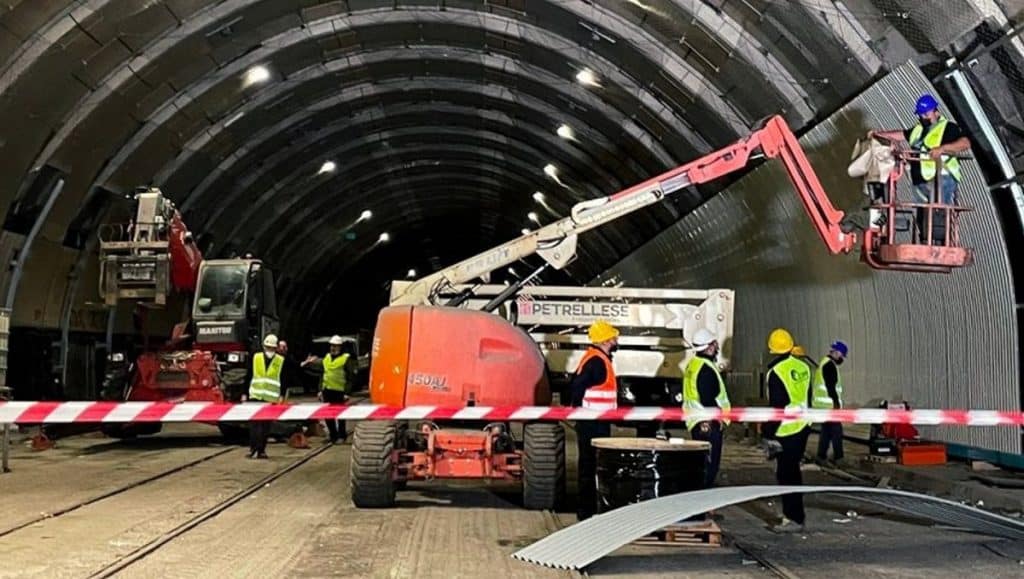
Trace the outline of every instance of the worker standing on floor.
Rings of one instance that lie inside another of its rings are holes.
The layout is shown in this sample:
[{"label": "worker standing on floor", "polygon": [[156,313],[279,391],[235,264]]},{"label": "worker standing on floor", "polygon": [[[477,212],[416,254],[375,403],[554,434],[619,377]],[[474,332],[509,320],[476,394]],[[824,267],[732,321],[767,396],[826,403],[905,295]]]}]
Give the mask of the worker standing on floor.
[{"label": "worker standing on floor", "polygon": [[[770,335],[768,341],[769,352],[774,356],[767,368],[767,382],[769,403],[771,407],[789,409],[807,409],[811,378],[810,369],[807,364],[792,355],[794,344],[793,336],[785,329],[776,329]],[[800,467],[809,434],[809,422],[805,420],[784,420],[780,422],[769,422],[764,425],[764,437],[777,460],[776,478],[779,485],[802,485],[802,477]],[[805,525],[805,515],[802,495],[798,493],[782,495],[783,515],[782,522],[771,529],[777,532],[803,532]]]},{"label": "worker standing on floor", "polygon": [[[843,387],[838,367],[843,363],[848,353],[848,346],[843,341],[834,341],[831,346],[829,354],[823,359],[814,373],[814,386],[812,404],[812,408],[829,409],[839,409],[843,408],[842,399]],[[817,460],[821,463],[826,461],[828,448],[831,444],[833,450],[833,460],[838,463],[843,457],[843,428],[841,422],[824,422],[821,426],[817,455]]]},{"label": "worker standing on floor", "polygon": [[817,365],[812,358],[808,356],[806,351],[801,345],[795,345],[792,351],[792,355],[797,358],[806,363],[813,372]]},{"label": "worker standing on floor", "polygon": [[[247,400],[254,402],[271,403],[275,404],[281,402],[281,376],[283,365],[283,357],[277,353],[278,339],[275,334],[268,334],[263,341],[264,352],[253,356],[252,377],[249,388]],[[266,447],[271,425],[270,421],[260,420],[249,421],[250,441],[249,458],[267,459]]]},{"label": "worker standing on floor", "polygon": [[[731,407],[725,384],[716,363],[719,345],[716,338],[709,330],[701,328],[694,335],[691,344],[697,351],[695,356],[687,363],[683,375],[683,410],[688,411],[696,411],[714,407],[727,410]],[[724,435],[723,421],[686,419],[686,427],[693,439],[708,442],[711,446],[705,469],[705,488],[713,487],[720,466]],[[724,421],[725,426],[729,421]]]},{"label": "worker standing on floor", "polygon": [[[588,334],[590,345],[579,364],[570,386],[571,406],[599,410],[611,410],[617,407],[618,384],[612,363],[613,353],[617,347],[619,331],[606,321],[598,320],[589,327]],[[593,516],[596,506],[596,452],[590,442],[595,438],[607,437],[611,434],[610,423],[593,420],[576,421],[578,456],[578,485],[579,489],[577,511],[578,520],[582,521]]]},{"label": "worker standing on floor", "polygon": [[[321,373],[320,387],[318,397],[323,402],[331,404],[342,404],[346,402],[350,386],[353,382],[354,366],[351,351],[351,343],[346,343],[340,336],[334,335],[329,340],[329,353],[324,357],[309,356],[301,365],[305,366],[312,366],[315,372]],[[347,437],[346,421],[326,420],[330,440],[331,444],[343,442]],[[347,345],[349,352],[344,351]]]}]

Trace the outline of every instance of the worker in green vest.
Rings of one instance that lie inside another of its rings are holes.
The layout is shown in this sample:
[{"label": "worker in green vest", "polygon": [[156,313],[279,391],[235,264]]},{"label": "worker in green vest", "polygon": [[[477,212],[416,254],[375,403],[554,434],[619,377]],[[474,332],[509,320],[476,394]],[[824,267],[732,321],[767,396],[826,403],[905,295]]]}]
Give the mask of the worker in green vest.
[{"label": "worker in green vest", "polygon": [[[915,112],[919,120],[915,126],[902,131],[869,131],[868,138],[879,137],[892,140],[904,139],[921,157],[909,163],[911,179],[916,195],[915,201],[919,203],[940,203],[948,205],[956,205],[958,188],[962,179],[961,168],[956,155],[971,148],[970,141],[956,123],[949,120],[939,112],[939,103],[932,94],[924,94],[916,101]],[[935,245],[945,244],[945,228],[946,210],[933,210],[932,240]],[[927,243],[927,211],[921,207],[917,212],[917,224],[921,243]],[[940,196],[936,196],[936,184],[940,190]]]},{"label": "worker in green vest", "polygon": [[[811,372],[807,364],[792,355],[794,340],[789,332],[780,328],[771,332],[768,341],[769,351],[774,357],[768,365],[766,374],[769,403],[771,407],[789,409],[807,409],[811,378]],[[763,433],[770,447],[774,449],[777,461],[776,477],[778,485],[802,485],[802,477],[800,467],[809,434],[809,421],[799,419],[765,423]],[[803,532],[805,525],[805,515],[801,493],[782,495],[783,517],[781,523],[771,528],[777,532]]]},{"label": "worker in green vest", "polygon": [[[688,412],[717,407],[727,411],[731,406],[723,379],[716,362],[719,346],[716,338],[709,330],[702,328],[695,332],[690,344],[697,351],[687,364],[683,373],[683,409]],[[705,488],[713,487],[720,466],[724,435],[723,430],[723,421],[687,418],[686,427],[693,439],[708,442],[711,446],[705,466]]]},{"label": "worker in green vest", "polygon": [[[843,407],[842,399],[843,387],[838,367],[843,363],[848,354],[848,347],[844,342],[836,340],[831,346],[829,354],[823,358],[814,374],[812,407],[820,409],[839,409]],[[837,462],[843,459],[843,428],[841,422],[823,422],[821,426],[821,432],[817,452],[817,459],[819,463],[824,463],[827,458],[828,447],[831,445],[833,449],[833,460]]]},{"label": "worker in green vest", "polygon": [[[324,357],[309,356],[301,365],[305,366],[312,366],[313,371],[321,374],[320,387],[318,397],[323,402],[333,404],[344,404],[354,379],[354,373],[355,363],[351,341],[346,342],[341,336],[335,335],[329,339],[329,353]],[[345,421],[326,420],[330,442],[336,444],[344,441],[347,437]]]},{"label": "worker in green vest", "polygon": [[[253,356],[252,375],[247,397],[248,401],[256,403],[280,403],[282,399],[281,388],[281,375],[284,358],[277,353],[278,339],[275,334],[268,334],[263,341],[263,352]],[[270,421],[260,420],[250,421],[249,429],[250,433],[250,447],[249,458],[267,459],[266,447],[271,425]]]}]

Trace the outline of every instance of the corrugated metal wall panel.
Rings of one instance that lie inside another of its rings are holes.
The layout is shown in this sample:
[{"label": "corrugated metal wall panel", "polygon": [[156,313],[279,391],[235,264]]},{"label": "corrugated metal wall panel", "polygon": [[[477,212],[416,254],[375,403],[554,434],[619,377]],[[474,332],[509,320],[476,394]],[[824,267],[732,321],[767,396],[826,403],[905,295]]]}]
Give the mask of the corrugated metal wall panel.
[{"label": "corrugated metal wall panel", "polygon": [[[628,284],[664,287],[728,287],[737,290],[734,369],[744,394],[756,391],[755,381],[764,361],[766,335],[776,326],[792,328],[797,338],[815,357],[822,355],[832,339],[839,337],[851,343],[851,356],[843,369],[847,400],[859,406],[875,398],[904,397],[916,407],[990,409],[1020,409],[1020,392],[1014,298],[1008,259],[997,215],[977,166],[967,161],[960,199],[977,209],[965,217],[962,239],[976,250],[976,264],[949,276],[872,271],[853,256],[831,257],[820,242],[779,164],[769,163],[740,180],[601,276],[601,280],[617,275]],[[854,141],[872,127],[901,127],[913,121],[909,110],[919,94],[931,87],[916,67],[908,63],[891,73],[800,139],[835,205],[854,213],[866,204],[858,183],[845,175]],[[1021,452],[1019,432],[1005,428],[940,427],[923,429],[927,435],[949,441],[1009,452]]]}]

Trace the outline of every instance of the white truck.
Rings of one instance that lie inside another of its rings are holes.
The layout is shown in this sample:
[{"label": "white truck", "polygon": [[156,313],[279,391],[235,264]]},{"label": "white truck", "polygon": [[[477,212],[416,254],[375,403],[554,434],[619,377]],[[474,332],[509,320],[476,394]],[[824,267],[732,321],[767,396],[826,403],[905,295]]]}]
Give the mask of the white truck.
[{"label": "white truck", "polygon": [[[587,327],[598,319],[607,320],[620,330],[619,348],[614,354],[613,365],[620,380],[620,405],[677,405],[680,401],[682,368],[694,354],[688,340],[698,328],[707,328],[717,336],[721,347],[718,362],[724,372],[730,368],[734,312],[734,291],[727,289],[704,290],[524,285],[513,299],[506,301],[494,311],[525,330],[538,344],[546,359],[550,376],[556,384],[567,385],[578,365],[588,344]],[[435,296],[440,300],[449,300],[465,292],[472,292],[472,297],[460,303],[459,307],[482,310],[493,299],[509,289],[504,285],[452,285]],[[393,281],[392,298],[402,293],[410,282]]]}]

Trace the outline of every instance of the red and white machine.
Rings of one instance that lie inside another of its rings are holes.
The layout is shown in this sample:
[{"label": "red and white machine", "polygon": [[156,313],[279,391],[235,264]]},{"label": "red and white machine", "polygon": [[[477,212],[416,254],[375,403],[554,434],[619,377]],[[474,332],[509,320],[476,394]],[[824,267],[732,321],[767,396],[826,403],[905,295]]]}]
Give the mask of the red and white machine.
[{"label": "red and white machine", "polygon": [[[251,352],[258,351],[264,335],[277,331],[278,321],[272,273],[257,259],[204,260],[172,202],[164,197],[160,189],[150,188],[136,193],[136,218],[128,224],[107,224],[100,230],[100,294],[106,304],[113,306],[122,300],[133,300],[141,326],[150,310],[167,308],[172,294],[186,297],[187,309],[167,344],[151,349],[147,342],[133,361],[122,352],[111,352],[101,395],[105,400],[150,401],[195,401],[228,402],[239,401],[246,390]],[[117,437],[156,433],[160,428],[160,423],[103,426],[106,433]],[[236,425],[222,424],[224,434],[239,435],[240,429]]]},{"label": "red and white machine", "polygon": [[[543,353],[525,331],[490,313],[548,267],[562,269],[575,258],[578,235],[653,204],[686,187],[702,184],[747,168],[752,159],[762,157],[781,160],[816,231],[832,254],[847,253],[856,248],[857,236],[840,228],[844,214],[831,204],[798,141],[781,117],[775,116],[755,132],[740,141],[614,195],[577,204],[569,216],[402,287],[379,316],[373,343],[369,387],[371,402],[391,406],[430,405],[453,406],[522,406],[550,404],[551,396]],[[351,474],[353,503],[361,507],[388,507],[394,503],[395,491],[407,481],[442,477],[522,480],[525,507],[548,509],[555,507],[564,489],[564,434],[558,424],[526,423],[517,441],[510,424],[444,424],[434,421],[412,425],[377,420],[361,422],[356,428]],[[874,268],[905,271],[944,272],[970,264],[970,249],[957,247],[956,222],[952,221],[945,247],[900,243],[892,229],[876,227],[866,235],[861,258]],[[472,297],[472,288],[459,292],[455,289],[535,253],[543,259],[544,265],[491,299],[479,312],[459,307]],[[893,179],[885,210],[911,212],[917,207],[898,203]],[[455,298],[442,302],[443,295],[455,293]]]}]

